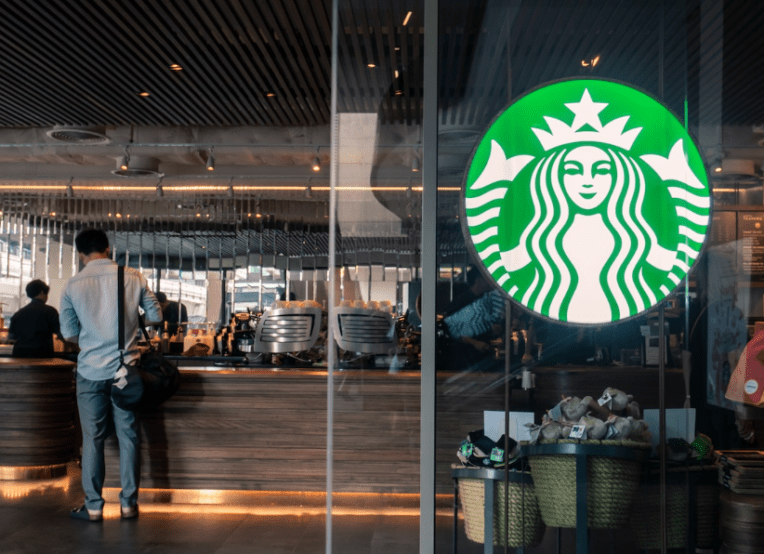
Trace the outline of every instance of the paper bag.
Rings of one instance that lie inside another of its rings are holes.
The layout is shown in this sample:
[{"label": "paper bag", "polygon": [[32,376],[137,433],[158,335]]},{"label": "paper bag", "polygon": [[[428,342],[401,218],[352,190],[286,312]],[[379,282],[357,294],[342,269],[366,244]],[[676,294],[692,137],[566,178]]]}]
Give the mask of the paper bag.
[{"label": "paper bag", "polygon": [[763,395],[764,397],[764,331],[757,326],[757,330],[753,338],[746,346],[732,375],[725,395],[727,399],[758,407],[764,406]]}]

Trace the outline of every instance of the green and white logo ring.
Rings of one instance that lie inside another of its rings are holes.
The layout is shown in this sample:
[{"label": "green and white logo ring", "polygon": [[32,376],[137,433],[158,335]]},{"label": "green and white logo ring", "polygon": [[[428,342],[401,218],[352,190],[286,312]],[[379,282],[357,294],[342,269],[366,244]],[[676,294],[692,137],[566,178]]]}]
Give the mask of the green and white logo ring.
[{"label": "green and white logo ring", "polygon": [[645,312],[672,293],[692,269],[704,245],[711,215],[711,199],[707,175],[698,148],[679,120],[665,106],[649,95],[617,82],[592,79],[577,79],[551,83],[517,99],[493,121],[476,147],[466,172],[463,193],[462,224],[468,243],[498,287],[529,310],[547,318],[573,324],[601,324],[630,318]]}]

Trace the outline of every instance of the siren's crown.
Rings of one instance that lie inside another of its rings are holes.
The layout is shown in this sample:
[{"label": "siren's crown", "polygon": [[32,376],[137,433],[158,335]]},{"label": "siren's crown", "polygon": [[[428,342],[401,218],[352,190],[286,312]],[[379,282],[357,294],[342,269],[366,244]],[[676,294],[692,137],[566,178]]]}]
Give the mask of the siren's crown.
[{"label": "siren's crown", "polygon": [[[600,120],[599,114],[609,103],[593,102],[587,88],[585,89],[579,102],[565,104],[575,115],[573,123],[569,126],[564,122],[552,117],[546,116],[544,118],[551,132],[536,128],[532,128],[544,149],[548,150],[566,144],[584,142],[596,142],[608,144],[629,150],[643,127],[634,128],[624,133],[624,128],[630,116],[624,116],[613,120],[603,126]],[[585,125],[589,125],[593,130],[579,130]]]}]

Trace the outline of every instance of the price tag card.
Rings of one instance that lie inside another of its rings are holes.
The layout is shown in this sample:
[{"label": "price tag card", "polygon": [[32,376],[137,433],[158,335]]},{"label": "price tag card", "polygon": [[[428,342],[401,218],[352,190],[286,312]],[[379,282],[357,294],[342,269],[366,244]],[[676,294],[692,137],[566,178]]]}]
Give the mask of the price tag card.
[{"label": "price tag card", "polygon": [[586,431],[586,425],[575,425],[572,429],[569,438],[574,439],[581,439],[585,437]]},{"label": "price tag card", "polygon": [[490,460],[494,462],[503,462],[504,460],[504,450],[500,448],[496,447],[494,447],[491,452],[490,456]]},{"label": "price tag card", "polygon": [[598,404],[601,406],[608,404],[607,405],[608,408],[611,408],[612,404],[612,397],[606,390],[598,400]]}]

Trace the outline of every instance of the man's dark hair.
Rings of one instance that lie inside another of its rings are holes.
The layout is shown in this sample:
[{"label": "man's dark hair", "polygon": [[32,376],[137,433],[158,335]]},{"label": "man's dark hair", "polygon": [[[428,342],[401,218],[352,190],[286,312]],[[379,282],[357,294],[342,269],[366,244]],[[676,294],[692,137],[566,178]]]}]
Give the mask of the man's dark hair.
[{"label": "man's dark hair", "polygon": [[474,265],[470,265],[467,271],[466,276],[467,282],[469,286],[473,286],[475,282],[480,276],[480,272],[478,268]]},{"label": "man's dark hair", "polygon": [[109,248],[109,241],[105,232],[99,229],[91,229],[82,230],[76,237],[75,240],[77,251],[87,256],[95,252],[98,253],[103,253]]},{"label": "man's dark hair", "polygon": [[43,293],[47,294],[49,291],[49,287],[46,283],[41,280],[34,280],[29,282],[26,286],[26,293],[28,297],[32,299]]},{"label": "man's dark hair", "polygon": [[158,302],[163,303],[167,301],[167,297],[165,293],[161,292],[157,292],[155,295],[156,298]]}]

